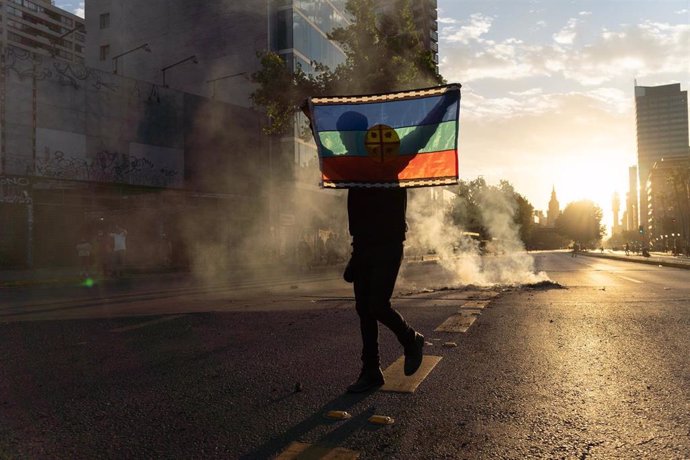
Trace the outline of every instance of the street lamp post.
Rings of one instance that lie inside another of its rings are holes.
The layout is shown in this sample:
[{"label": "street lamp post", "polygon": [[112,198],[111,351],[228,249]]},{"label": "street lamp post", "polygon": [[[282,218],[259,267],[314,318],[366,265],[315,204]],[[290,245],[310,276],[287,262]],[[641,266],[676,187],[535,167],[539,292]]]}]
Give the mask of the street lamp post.
[{"label": "street lamp post", "polygon": [[192,61],[195,64],[199,63],[195,55],[192,55],[173,64],[166,66],[161,69],[163,76],[163,82],[162,86],[166,88],[169,86],[166,83],[166,71],[172,68],[188,61]]},{"label": "street lamp post", "polygon": [[85,33],[85,29],[83,24],[78,24],[77,26],[69,30],[61,35],[56,39],[51,39],[52,45],[52,55],[54,56],[58,54],[57,46],[59,42],[63,47],[62,40],[69,35],[77,31]]},{"label": "street lamp post", "polygon": [[117,61],[119,58],[124,56],[137,50],[142,49],[147,52],[151,52],[151,48],[150,48],[148,43],[139,46],[122,53],[117,55],[112,58],[113,66],[113,73],[116,74],[118,73],[118,66]]},{"label": "street lamp post", "polygon": [[212,85],[212,93],[211,98],[213,99],[215,98],[216,86],[216,82],[222,80],[246,74],[246,72],[238,72],[240,73],[236,73],[223,76],[207,80],[206,79],[206,83],[211,83]]}]

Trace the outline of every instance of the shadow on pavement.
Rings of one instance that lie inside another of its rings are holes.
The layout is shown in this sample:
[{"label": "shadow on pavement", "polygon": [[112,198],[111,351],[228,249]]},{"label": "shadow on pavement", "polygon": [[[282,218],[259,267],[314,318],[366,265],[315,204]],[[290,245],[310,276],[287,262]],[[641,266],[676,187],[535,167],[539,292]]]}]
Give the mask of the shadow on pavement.
[{"label": "shadow on pavement", "polygon": [[342,424],[341,426],[325,435],[296,457],[303,460],[305,459],[320,458],[325,448],[331,448],[341,445],[350,435],[366,426],[368,418],[374,414],[375,407],[371,407],[359,414],[346,421],[333,421],[325,418],[325,414],[331,410],[347,411],[361,402],[375,392],[373,391],[357,394],[345,393],[321,407],[313,415],[279,435],[269,440],[251,452],[244,454],[240,458],[248,460],[255,459],[273,458],[281,452],[293,441],[302,441],[304,436],[312,430],[319,426],[327,425]]}]

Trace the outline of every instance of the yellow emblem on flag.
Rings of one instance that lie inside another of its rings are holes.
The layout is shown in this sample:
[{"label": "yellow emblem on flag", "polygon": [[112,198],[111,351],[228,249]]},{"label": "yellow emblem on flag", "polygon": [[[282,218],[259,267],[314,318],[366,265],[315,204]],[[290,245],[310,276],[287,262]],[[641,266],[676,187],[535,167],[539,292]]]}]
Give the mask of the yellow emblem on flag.
[{"label": "yellow emblem on flag", "polygon": [[382,163],[390,161],[394,159],[398,156],[400,148],[400,140],[396,131],[388,125],[378,124],[369,128],[366,134],[365,143],[366,150],[370,158],[377,163]]}]

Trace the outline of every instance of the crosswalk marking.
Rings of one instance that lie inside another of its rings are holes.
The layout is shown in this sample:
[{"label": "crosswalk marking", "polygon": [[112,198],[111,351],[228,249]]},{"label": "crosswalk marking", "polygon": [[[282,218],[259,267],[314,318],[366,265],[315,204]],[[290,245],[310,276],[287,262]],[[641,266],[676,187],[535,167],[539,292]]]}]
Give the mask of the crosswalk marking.
[{"label": "crosswalk marking", "polygon": [[283,452],[276,457],[276,460],[291,460],[296,459],[305,460],[309,459],[336,460],[353,460],[359,458],[359,453],[354,451],[339,447],[327,447],[294,441]]},{"label": "crosswalk marking", "polygon": [[458,332],[463,333],[467,331],[469,327],[473,324],[476,319],[476,316],[472,314],[468,314],[460,313],[450,317],[434,330],[437,332],[452,332],[450,333]]},{"label": "crosswalk marking", "polygon": [[463,304],[460,308],[463,309],[467,308],[478,309],[482,309],[486,307],[490,302],[490,300],[471,300],[464,303]]},{"label": "crosswalk marking", "polygon": [[416,373],[411,376],[404,376],[404,356],[402,356],[388,367],[384,372],[385,385],[379,391],[406,393],[413,393],[420,384],[429,374],[442,358],[440,356],[424,355],[422,363]]}]

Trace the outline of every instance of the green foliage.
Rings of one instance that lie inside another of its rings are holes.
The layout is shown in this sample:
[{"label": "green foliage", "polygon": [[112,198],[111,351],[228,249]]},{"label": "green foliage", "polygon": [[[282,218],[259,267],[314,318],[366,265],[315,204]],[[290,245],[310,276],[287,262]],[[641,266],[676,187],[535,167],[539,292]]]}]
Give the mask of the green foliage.
[{"label": "green foliage", "polygon": [[375,0],[349,0],[345,9],[353,20],[348,27],[335,29],[328,37],[340,45],[346,56],[345,62],[333,70],[319,63],[313,63],[317,73],[308,76],[301,68],[296,71],[288,68],[284,60],[274,52],[260,53],[261,69],[252,75],[252,80],[260,86],[251,96],[253,103],[265,109],[271,123],[264,131],[269,134],[283,134],[292,127],[294,116],[305,99],[310,96],[363,94],[384,92],[439,85],[444,83],[443,78],[438,74],[432,52],[425,50],[415,27],[410,0],[398,0],[392,14],[376,14]]},{"label": "green foliage", "polygon": [[562,235],[588,247],[598,243],[601,239],[605,231],[605,227],[601,224],[602,216],[602,210],[590,200],[583,200],[574,202],[568,204],[556,221],[556,229]]}]

